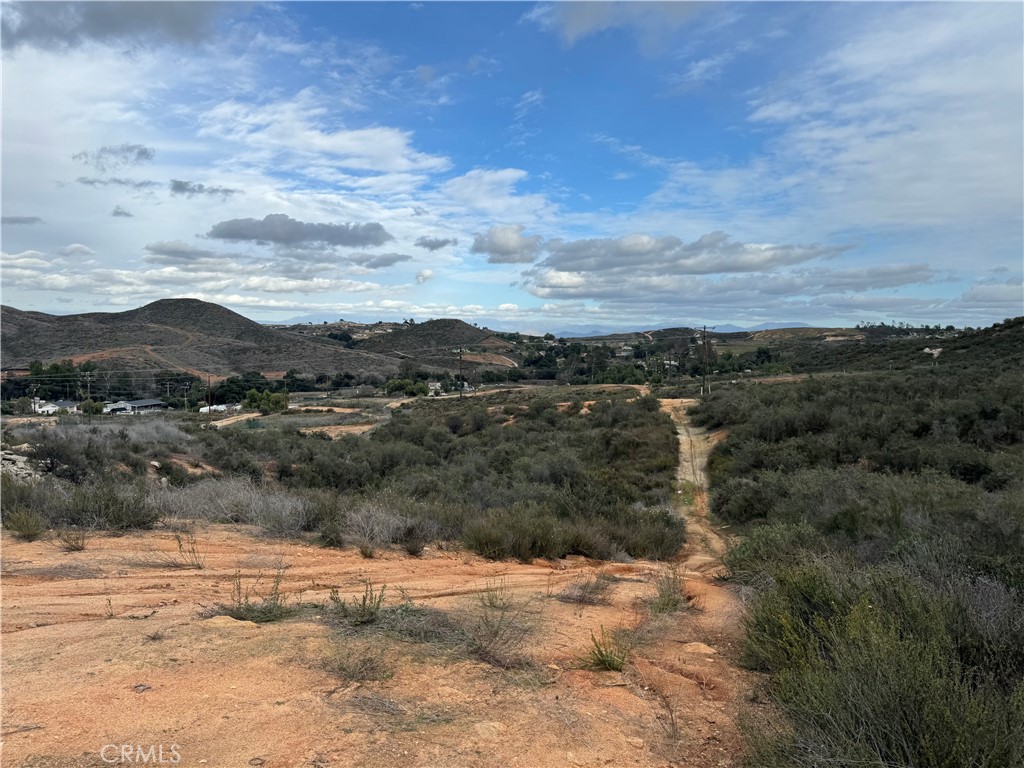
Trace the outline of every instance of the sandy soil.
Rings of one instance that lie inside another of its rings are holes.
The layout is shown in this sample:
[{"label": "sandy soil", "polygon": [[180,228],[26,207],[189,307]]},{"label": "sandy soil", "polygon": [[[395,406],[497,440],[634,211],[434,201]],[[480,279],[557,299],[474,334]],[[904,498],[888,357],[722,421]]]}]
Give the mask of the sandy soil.
[{"label": "sandy soil", "polygon": [[[656,594],[653,580],[666,566],[647,562],[604,564],[573,557],[558,563],[489,562],[469,553],[428,547],[420,559],[395,550],[364,560],[356,551],[323,549],[308,543],[260,538],[255,531],[233,525],[197,528],[197,545],[206,563],[201,571],[167,567],[178,549],[167,530],[92,539],[84,552],[64,553],[47,542],[19,543],[3,533],[2,702],[3,766],[104,766],[105,744],[163,745],[166,759],[177,753],[182,766],[631,766],[736,766],[742,758],[736,711],[758,680],[735,665],[740,633],[736,596],[713,581],[723,538],[706,520],[706,502],[700,494],[687,514],[692,538],[680,557],[688,600],[697,607],[651,624],[653,640],[637,649],[625,673],[583,671],[577,662],[601,628],[632,627],[646,618],[643,602]],[[295,603],[320,604],[336,588],[345,597],[361,594],[366,580],[387,586],[388,603],[398,602],[400,589],[411,601],[465,616],[478,609],[478,595],[499,583],[527,604],[535,630],[525,647],[536,663],[530,671],[509,671],[427,646],[377,639],[392,678],[351,684],[325,670],[325,659],[367,641],[328,628],[315,608],[281,623],[258,625],[204,613],[218,602],[229,602],[234,581],[264,590],[279,566],[284,566],[282,588]],[[703,486],[703,465],[712,439],[685,424],[683,401],[664,401],[682,431],[680,477]],[[615,576],[608,605],[585,606],[553,599],[571,582],[600,568]]]},{"label": "sandy soil", "polygon": [[219,429],[226,426],[243,421],[260,418],[258,414],[251,412],[246,412],[244,413],[240,413],[214,421],[209,422],[207,426]]}]

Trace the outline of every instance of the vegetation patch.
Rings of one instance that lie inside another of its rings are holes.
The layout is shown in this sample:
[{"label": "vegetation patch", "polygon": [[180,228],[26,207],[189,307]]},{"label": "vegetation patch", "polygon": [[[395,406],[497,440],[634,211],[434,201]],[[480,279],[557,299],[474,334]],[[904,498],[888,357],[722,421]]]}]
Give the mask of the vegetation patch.
[{"label": "vegetation patch", "polygon": [[292,616],[298,612],[297,606],[289,604],[287,596],[282,593],[280,588],[283,578],[283,569],[278,569],[267,591],[261,589],[262,575],[258,575],[252,584],[243,587],[241,575],[237,571],[233,583],[231,602],[218,604],[213,615],[225,615],[238,620],[265,623],[283,620]]},{"label": "vegetation patch", "polygon": [[713,511],[745,534],[724,559],[736,579],[752,588],[746,625],[745,662],[772,674],[771,695],[785,719],[777,728],[752,732],[752,766],[907,765],[928,767],[1024,765],[1024,548],[1024,400],[1017,371],[997,363],[985,378],[953,367],[861,377],[833,377],[790,384],[719,391],[691,411],[695,423],[731,429],[709,458]]},{"label": "vegetation patch", "polygon": [[610,602],[609,593],[616,580],[614,576],[603,572],[598,572],[597,574],[580,576],[575,579],[555,597],[562,602],[584,605],[604,605]]},{"label": "vegetation patch", "polygon": [[687,605],[684,589],[684,581],[676,568],[670,567],[662,571],[655,579],[655,585],[657,589],[657,595],[650,603],[650,610],[653,615],[672,613],[679,610]]},{"label": "vegetation patch", "polygon": [[625,632],[616,632],[608,633],[602,624],[599,635],[591,634],[591,643],[586,654],[580,662],[583,668],[595,671],[623,671],[628,661],[632,648]]}]

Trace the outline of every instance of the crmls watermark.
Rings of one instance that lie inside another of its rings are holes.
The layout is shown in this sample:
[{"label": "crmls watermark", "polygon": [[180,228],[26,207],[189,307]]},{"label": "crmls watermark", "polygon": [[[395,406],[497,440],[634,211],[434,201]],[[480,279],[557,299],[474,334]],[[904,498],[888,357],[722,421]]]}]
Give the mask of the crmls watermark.
[{"label": "crmls watermark", "polygon": [[136,765],[176,765],[181,761],[180,746],[174,743],[168,746],[162,745],[122,744],[106,744],[100,751],[100,756],[104,763],[113,764]]}]

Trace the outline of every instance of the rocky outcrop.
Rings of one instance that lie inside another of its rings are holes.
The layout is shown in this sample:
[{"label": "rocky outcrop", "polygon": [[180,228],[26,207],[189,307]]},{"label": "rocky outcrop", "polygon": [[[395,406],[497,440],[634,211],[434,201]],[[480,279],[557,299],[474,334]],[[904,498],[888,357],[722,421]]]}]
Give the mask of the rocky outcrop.
[{"label": "rocky outcrop", "polygon": [[34,480],[40,477],[40,473],[32,466],[32,459],[20,452],[30,450],[31,446],[26,444],[11,448],[5,445],[0,448],[0,471],[7,473],[24,480]]}]

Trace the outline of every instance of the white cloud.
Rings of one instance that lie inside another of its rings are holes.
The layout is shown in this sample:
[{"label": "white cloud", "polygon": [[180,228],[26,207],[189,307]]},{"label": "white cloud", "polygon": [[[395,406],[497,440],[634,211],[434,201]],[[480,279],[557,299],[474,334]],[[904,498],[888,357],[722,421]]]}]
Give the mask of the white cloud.
[{"label": "white cloud", "polygon": [[62,256],[69,257],[78,257],[95,255],[96,252],[91,248],[81,243],[73,243],[57,250],[57,253]]},{"label": "white cloud", "polygon": [[236,100],[223,101],[200,115],[200,135],[237,143],[268,153],[272,156],[291,160],[293,165],[300,166],[311,156],[328,156],[333,164],[356,171],[385,173],[434,172],[446,171],[452,164],[448,158],[418,151],[412,147],[412,132],[384,126],[330,129],[324,122],[331,116],[327,98],[315,87],[306,87],[290,100],[258,105],[242,103]]},{"label": "white cloud", "polygon": [[523,120],[529,113],[541,107],[544,102],[544,95],[542,89],[538,88],[525,92],[519,99],[515,106],[515,119],[519,121]]},{"label": "white cloud", "polygon": [[843,29],[843,41],[834,51],[804,66],[801,73],[756,92],[750,104],[749,125],[752,132],[768,128],[778,136],[745,164],[711,164],[673,159],[665,184],[649,201],[658,205],[685,204],[732,217],[771,219],[783,211],[799,226],[827,235],[842,231],[945,231],[965,235],[980,252],[1020,247],[1019,215],[1024,205],[1024,124],[1021,120],[1023,59],[1020,39],[1021,7],[1010,4],[881,6],[858,25]]},{"label": "white cloud", "polygon": [[1024,314],[1024,282],[1019,277],[1003,282],[980,282],[975,284],[961,296],[963,301],[984,304],[993,304],[1005,306],[1008,312],[1016,316]]},{"label": "white cloud", "polygon": [[272,293],[310,293],[337,292],[349,293],[379,290],[381,286],[375,283],[344,280],[317,278],[302,280],[267,276],[249,277],[240,283],[240,287],[244,290],[266,291]]},{"label": "white cloud", "polygon": [[682,73],[671,78],[674,84],[681,87],[701,85],[716,79],[722,75],[725,66],[735,57],[731,51],[726,51],[691,62]]},{"label": "white cloud", "polygon": [[705,235],[686,245],[678,238],[670,236],[656,238],[645,234],[638,234],[612,239],[591,239],[572,241],[550,240],[546,246],[550,256],[539,264],[541,268],[563,273],[632,273],[638,270],[655,275],[707,274],[739,272],[766,271],[781,266],[797,264],[815,259],[835,257],[847,249],[837,247],[742,243],[734,241],[723,232],[717,231]]},{"label": "white cloud", "polygon": [[701,4],[678,2],[607,2],[603,1],[562,2],[551,4],[539,4],[523,15],[523,21],[535,23],[542,28],[559,34],[565,44],[570,46],[587,37],[607,30],[621,27],[631,29],[638,37],[643,47],[648,51],[659,49],[677,29],[688,22],[699,9]]},{"label": "white cloud", "polygon": [[471,253],[487,254],[489,263],[531,263],[541,248],[544,239],[538,235],[527,236],[523,235],[524,227],[520,225],[513,226],[498,226],[490,228],[485,234],[477,234],[471,247]]},{"label": "white cloud", "polygon": [[554,214],[557,209],[543,194],[519,194],[515,187],[529,178],[529,173],[522,169],[506,168],[502,169],[474,169],[460,176],[450,179],[442,184],[438,191],[430,196],[442,211],[464,214],[468,212],[482,214],[496,219],[533,220]]}]

